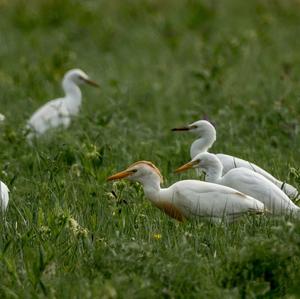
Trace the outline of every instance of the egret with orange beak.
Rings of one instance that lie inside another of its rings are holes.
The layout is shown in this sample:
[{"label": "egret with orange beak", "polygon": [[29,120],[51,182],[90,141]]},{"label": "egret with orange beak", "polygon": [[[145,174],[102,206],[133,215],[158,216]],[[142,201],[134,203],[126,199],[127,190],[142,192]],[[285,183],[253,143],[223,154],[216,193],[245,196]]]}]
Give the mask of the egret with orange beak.
[{"label": "egret with orange beak", "polygon": [[[263,169],[251,162],[232,156],[224,154],[216,154],[218,158],[221,162],[223,166],[223,175],[232,169],[242,167],[247,168],[256,172],[260,174],[284,191],[287,195],[293,199],[297,197],[299,193],[297,189],[291,185],[287,183],[283,182],[279,180]],[[207,152],[212,146],[216,139],[216,131],[213,125],[209,122],[205,120],[199,120],[189,125],[184,127],[180,127],[172,129],[172,131],[185,131],[195,133],[199,138],[192,143],[190,150],[190,155],[192,159],[198,154],[203,152]]]},{"label": "egret with orange beak", "polygon": [[175,172],[180,172],[188,170],[188,169],[197,168],[205,173],[205,181],[233,188],[262,202],[271,213],[275,215],[295,215],[300,217],[300,208],[292,202],[284,192],[274,184],[258,173],[246,168],[236,168],[229,170],[226,174],[222,176],[222,164],[216,155],[205,152],[197,155],[188,163],[178,168]]},{"label": "egret with orange beak", "polygon": [[185,180],[177,182],[167,188],[161,188],[162,176],[157,167],[150,162],[146,161],[140,161],[130,165],[127,169],[107,178],[108,181],[123,179],[142,183],[145,195],[153,205],[159,208],[171,217],[180,221],[193,218],[207,220],[214,222],[218,222],[223,219],[229,222],[233,221],[248,213],[264,213],[264,205],[255,199],[231,188],[210,183],[203,182],[196,180]]},{"label": "egret with orange beak", "polygon": [[76,116],[79,112],[81,106],[82,98],[81,91],[78,86],[84,84],[88,84],[95,87],[99,87],[99,85],[90,79],[88,75],[79,69],[72,69],[66,73],[62,81],[62,86],[65,93],[65,97],[52,100],[48,102],[40,108],[32,115],[27,124],[27,127],[30,132],[27,136],[27,139],[30,141],[33,137],[37,137],[43,134],[51,128],[55,128],[61,126],[66,128],[70,125],[72,117]]}]

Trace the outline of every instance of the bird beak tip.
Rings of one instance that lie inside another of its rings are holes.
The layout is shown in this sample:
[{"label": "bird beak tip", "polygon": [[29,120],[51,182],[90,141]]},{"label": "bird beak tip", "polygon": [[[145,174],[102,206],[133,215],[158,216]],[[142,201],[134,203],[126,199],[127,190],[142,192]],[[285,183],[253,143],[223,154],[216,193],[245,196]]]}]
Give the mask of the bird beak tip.
[{"label": "bird beak tip", "polygon": [[181,167],[180,167],[176,169],[175,169],[174,173],[179,173],[184,171],[185,169],[184,170],[182,165]]},{"label": "bird beak tip", "polygon": [[190,161],[189,163],[183,165],[175,170],[174,172],[177,173],[183,172],[193,167],[193,165]]},{"label": "bird beak tip", "polygon": [[86,79],[84,80],[85,82],[86,83],[94,87],[99,88],[100,88],[100,85],[94,81],[90,79]]},{"label": "bird beak tip", "polygon": [[125,178],[131,174],[129,171],[124,171],[120,172],[115,174],[115,175],[110,176],[105,180],[108,181],[119,180]]}]

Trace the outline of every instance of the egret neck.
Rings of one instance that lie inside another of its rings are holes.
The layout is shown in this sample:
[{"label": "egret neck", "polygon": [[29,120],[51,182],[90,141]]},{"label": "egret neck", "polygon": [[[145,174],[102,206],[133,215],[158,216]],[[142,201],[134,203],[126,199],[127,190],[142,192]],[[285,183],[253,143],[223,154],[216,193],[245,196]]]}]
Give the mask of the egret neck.
[{"label": "egret neck", "polygon": [[191,146],[190,150],[190,154],[192,159],[198,154],[202,152],[206,152],[212,146],[216,139],[216,131],[214,130],[207,130],[201,134],[200,138],[194,141]]},{"label": "egret neck", "polygon": [[63,81],[62,83],[63,91],[64,89],[66,95],[65,100],[65,102],[70,113],[70,114],[75,115],[78,113],[81,105],[82,99],[81,91],[77,84],[73,82],[70,78],[66,77]]},{"label": "egret neck", "polygon": [[219,159],[215,158],[216,159],[209,160],[207,165],[203,166],[202,167],[206,175],[205,177],[205,181],[218,184],[222,178],[223,166]]},{"label": "egret neck", "polygon": [[160,201],[160,197],[159,194],[161,189],[160,187],[160,183],[161,179],[157,174],[153,172],[153,173],[147,175],[147,176],[139,178],[139,180],[138,180],[143,186],[145,195],[149,200],[155,204],[156,204]]}]

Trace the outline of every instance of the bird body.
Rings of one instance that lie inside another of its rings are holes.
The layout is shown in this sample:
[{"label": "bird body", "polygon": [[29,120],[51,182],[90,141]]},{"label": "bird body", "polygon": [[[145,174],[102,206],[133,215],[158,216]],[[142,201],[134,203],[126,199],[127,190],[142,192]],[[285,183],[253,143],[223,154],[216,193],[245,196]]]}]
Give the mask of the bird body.
[{"label": "bird body", "polygon": [[193,160],[176,170],[178,172],[192,168],[197,168],[201,170],[205,173],[205,181],[233,188],[262,202],[270,212],[276,215],[295,213],[300,216],[300,208],[292,202],[284,192],[274,184],[260,174],[244,167],[236,168],[229,170],[226,174],[222,176],[222,171],[223,165],[216,155],[207,152],[205,153],[201,153],[192,159]]},{"label": "bird body", "polygon": [[108,180],[114,180],[124,178],[134,181],[138,181],[143,185],[145,196],[157,207],[173,218],[182,221],[185,219],[203,219],[213,221],[219,221],[223,218],[230,222],[235,220],[245,214],[250,213],[262,213],[264,210],[264,205],[260,202],[246,195],[231,188],[201,181],[195,180],[185,180],[177,182],[167,188],[161,188],[160,185],[162,177],[158,169],[150,162],[144,161],[140,161],[128,167],[126,170],[109,177]]},{"label": "bird body", "polygon": [[227,220],[232,221],[247,213],[255,213],[264,211],[264,206],[254,199],[233,189],[224,187],[220,188],[217,184],[205,183],[195,180],[183,180],[171,185],[169,188],[161,189],[159,193],[159,200],[156,204],[159,208],[160,202],[167,203],[171,202],[174,207],[187,219],[197,218],[217,221],[225,217]]},{"label": "bird body", "polygon": [[255,198],[259,200],[264,203],[265,207],[274,214],[277,215],[288,214],[294,211],[299,212],[300,217],[300,208],[292,202],[288,196],[278,187],[260,174],[246,168],[236,168],[231,170],[222,178],[221,178],[220,182],[216,181],[215,183],[219,183],[225,186],[231,187]]},{"label": "bird body", "polygon": [[48,129],[57,127],[62,126],[66,129],[70,124],[72,115],[69,110],[64,98],[53,100],[41,107],[33,114],[28,123],[30,128],[34,130],[28,138],[30,138],[36,135],[41,135],[45,133]]},{"label": "bird body", "polygon": [[293,198],[297,196],[298,192],[297,189],[292,186],[277,179],[269,173],[260,167],[253,163],[236,157],[224,154],[216,154],[216,155],[221,162],[223,166],[223,172],[221,173],[225,174],[229,171],[235,168],[239,168],[241,167],[246,168],[260,174],[281,189],[282,188],[285,193],[289,195]]},{"label": "bird body", "polygon": [[[282,189],[289,197],[294,198],[298,197],[298,190],[290,184],[283,182],[279,180],[263,169],[255,164],[251,162],[229,155],[220,153],[216,154],[223,166],[223,175],[232,169],[242,167],[247,168],[256,172],[263,176],[278,187]],[[192,159],[198,154],[204,152],[208,152],[208,151],[216,140],[216,130],[212,124],[205,120],[201,120],[193,123],[185,127],[181,127],[172,129],[174,131],[187,131],[196,133],[200,137],[192,143],[190,150],[190,154]]]},{"label": "bird body", "polygon": [[28,122],[27,127],[31,132],[27,136],[28,140],[30,140],[34,137],[40,136],[50,129],[60,127],[66,128],[70,125],[72,117],[76,116],[79,112],[81,106],[82,98],[81,92],[78,85],[85,83],[95,86],[99,86],[95,82],[90,80],[88,76],[82,71],[78,69],[73,69],[66,73],[62,82],[62,86],[65,93],[65,97],[52,100],[48,102],[37,110],[31,117]]},{"label": "bird body", "polygon": [[5,211],[8,205],[9,199],[9,190],[7,186],[1,181],[0,182],[0,208],[2,212],[6,212]]}]

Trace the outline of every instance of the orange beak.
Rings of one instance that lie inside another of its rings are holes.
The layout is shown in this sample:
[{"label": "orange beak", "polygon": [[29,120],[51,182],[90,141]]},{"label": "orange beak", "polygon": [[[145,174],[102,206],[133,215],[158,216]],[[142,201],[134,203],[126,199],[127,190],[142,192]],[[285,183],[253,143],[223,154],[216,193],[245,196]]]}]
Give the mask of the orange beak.
[{"label": "orange beak", "polygon": [[119,172],[107,178],[107,181],[110,181],[122,179],[132,174],[133,172],[129,170],[125,170],[120,172]]},{"label": "orange beak", "polygon": [[192,161],[185,164],[175,170],[175,173],[183,172],[189,169],[193,168],[193,166],[198,164],[199,162],[199,160],[195,160],[197,161]]},{"label": "orange beak", "polygon": [[83,78],[84,82],[90,85],[95,87],[100,88],[99,84],[92,80]]}]

